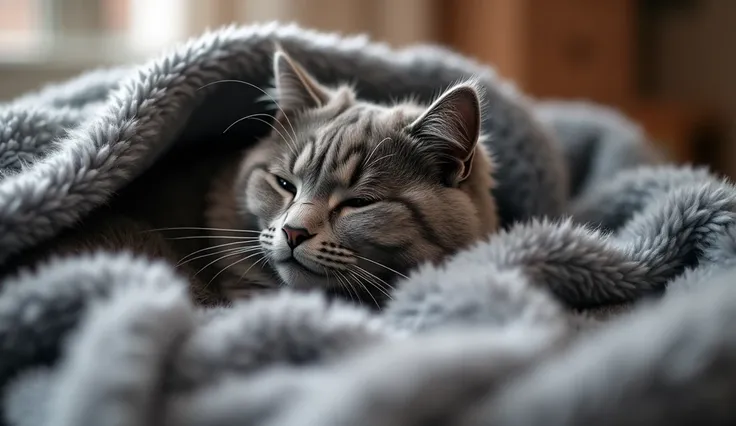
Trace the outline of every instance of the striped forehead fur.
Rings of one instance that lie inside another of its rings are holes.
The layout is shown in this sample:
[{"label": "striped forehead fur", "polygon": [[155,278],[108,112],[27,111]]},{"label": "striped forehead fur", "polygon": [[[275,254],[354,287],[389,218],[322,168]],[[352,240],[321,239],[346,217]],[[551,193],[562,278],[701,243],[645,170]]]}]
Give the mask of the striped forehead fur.
[{"label": "striped forehead fur", "polygon": [[[344,109],[336,116],[302,117],[297,121],[297,126],[303,126],[305,121],[313,120],[312,124],[320,123],[313,128],[308,136],[300,139],[297,152],[284,152],[294,175],[302,175],[310,185],[315,186],[322,181],[349,187],[360,185],[369,187],[377,182],[378,178],[409,172],[423,172],[429,174],[427,167],[417,163],[408,135],[402,133],[402,129],[418,116],[421,111],[415,106],[384,107],[375,105],[358,103]],[[408,170],[400,165],[411,166]]]},{"label": "striped forehead fur", "polygon": [[[324,179],[350,187],[356,185],[363,178],[367,178],[369,184],[375,184],[379,176],[400,174],[406,178],[410,176],[415,180],[425,178],[436,180],[437,171],[432,169],[432,161],[445,154],[434,146],[423,147],[416,139],[425,135],[411,135],[410,126],[425,113],[428,107],[411,101],[405,101],[387,105],[359,102],[348,86],[342,86],[332,92],[341,94],[318,110],[308,110],[292,118],[295,124],[300,129],[301,137],[298,141],[297,152],[285,151],[285,155],[292,173],[304,176],[311,186]],[[454,135],[441,133],[447,125],[446,121],[461,121],[462,117],[446,114],[433,118],[436,122],[429,121],[425,131],[434,132],[432,137],[456,144]],[[451,93],[455,87],[469,87],[477,92],[479,101],[478,109],[482,108],[482,99],[475,80],[458,83],[444,93]],[[456,127],[464,124],[455,122]]]}]

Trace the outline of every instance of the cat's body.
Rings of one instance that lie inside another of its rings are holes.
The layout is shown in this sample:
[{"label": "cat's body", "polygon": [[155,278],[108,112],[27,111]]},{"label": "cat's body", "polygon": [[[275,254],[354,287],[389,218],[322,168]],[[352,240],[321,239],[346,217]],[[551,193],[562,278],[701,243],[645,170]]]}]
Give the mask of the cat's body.
[{"label": "cat's body", "polygon": [[[97,249],[126,250],[175,263],[187,260],[178,268],[189,277],[195,298],[201,303],[217,303],[287,286],[299,289],[320,289],[379,304],[397,278],[423,262],[437,262],[497,230],[496,206],[492,194],[492,162],[480,138],[480,98],[472,82],[450,88],[429,107],[407,102],[391,105],[379,105],[359,101],[349,87],[329,89],[319,84],[282,52],[274,58],[279,108],[272,133],[238,158],[226,154],[172,158],[127,188],[117,201],[86,219],[82,225],[22,256],[22,263],[29,264],[50,254],[80,253]],[[157,231],[153,229],[187,227],[188,229]]]}]

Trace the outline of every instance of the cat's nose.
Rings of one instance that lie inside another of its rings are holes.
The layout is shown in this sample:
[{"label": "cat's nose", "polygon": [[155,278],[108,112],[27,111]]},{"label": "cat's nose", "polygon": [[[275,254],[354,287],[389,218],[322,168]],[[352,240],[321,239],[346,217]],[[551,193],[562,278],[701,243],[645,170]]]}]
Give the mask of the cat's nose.
[{"label": "cat's nose", "polygon": [[285,225],[282,229],[286,237],[287,243],[292,250],[305,241],[313,237],[315,235],[309,233],[307,229],[301,228],[293,228],[287,225]]}]

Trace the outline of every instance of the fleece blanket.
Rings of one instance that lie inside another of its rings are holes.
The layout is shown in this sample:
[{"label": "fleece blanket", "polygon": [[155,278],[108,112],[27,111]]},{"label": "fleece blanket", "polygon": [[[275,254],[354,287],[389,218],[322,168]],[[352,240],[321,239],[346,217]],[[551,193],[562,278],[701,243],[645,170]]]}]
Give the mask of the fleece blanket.
[{"label": "fleece blanket", "polygon": [[[7,425],[428,425],[627,425],[734,424],[736,413],[731,407],[736,393],[736,237],[734,228],[736,187],[702,169],[655,164],[636,125],[610,111],[584,104],[533,102],[494,75],[490,69],[446,50],[425,45],[396,50],[358,38],[345,38],[274,24],[262,26],[225,28],[192,40],[142,65],[93,72],[0,105],[0,263],[52,237],[110,200],[117,192],[172,151],[202,144],[243,115],[273,112],[256,87],[268,87],[271,77],[270,58],[275,40],[322,81],[354,81],[362,96],[381,101],[410,95],[427,100],[449,84],[473,74],[482,81],[487,101],[484,128],[498,166],[495,190],[505,228],[499,234],[456,255],[439,267],[422,266],[399,283],[388,306],[377,314],[346,303],[326,301],[321,294],[284,291],[225,308],[204,309],[191,305],[184,280],[171,266],[123,254],[104,253],[52,261],[31,272],[3,277],[0,293],[0,420]],[[244,126],[240,134],[255,136],[264,129]],[[602,310],[619,313],[608,318],[590,314]],[[209,84],[234,79],[248,84]]]}]

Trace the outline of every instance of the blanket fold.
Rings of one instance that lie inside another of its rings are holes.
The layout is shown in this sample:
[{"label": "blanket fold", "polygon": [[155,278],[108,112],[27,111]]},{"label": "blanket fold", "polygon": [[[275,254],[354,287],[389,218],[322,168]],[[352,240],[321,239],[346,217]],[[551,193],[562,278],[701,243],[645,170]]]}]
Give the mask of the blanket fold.
[{"label": "blanket fold", "polygon": [[[662,164],[636,125],[607,109],[586,104],[532,101],[495,76],[490,69],[442,48],[422,46],[396,50],[359,38],[344,38],[271,23],[264,26],[224,28],[185,43],[145,64],[92,72],[0,105],[0,264],[51,238],[108,202],[118,192],[173,151],[209,148],[232,122],[249,114],[273,114],[273,107],[263,99],[271,83],[271,57],[275,40],[323,82],[353,81],[362,97],[378,101],[413,96],[426,101],[457,80],[477,75],[486,93],[484,130],[497,165],[497,198],[505,230],[436,266],[424,265],[399,282],[386,309],[376,312],[311,293],[284,291],[225,308],[204,309],[191,304],[185,283],[172,266],[126,255],[106,253],[53,260],[34,271],[3,278],[0,294],[0,389],[0,424],[17,425],[353,425],[624,425],[731,424],[736,418],[729,406],[736,393],[736,327],[736,226],[736,187],[703,169]],[[263,134],[265,126],[244,122],[227,142],[240,149]],[[622,306],[628,311],[603,321],[599,315]]]}]

